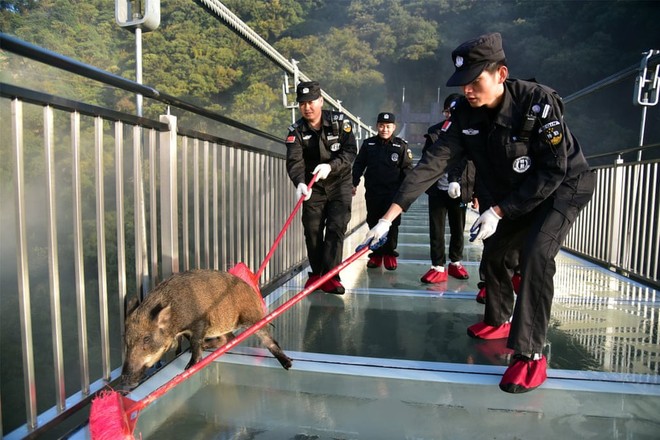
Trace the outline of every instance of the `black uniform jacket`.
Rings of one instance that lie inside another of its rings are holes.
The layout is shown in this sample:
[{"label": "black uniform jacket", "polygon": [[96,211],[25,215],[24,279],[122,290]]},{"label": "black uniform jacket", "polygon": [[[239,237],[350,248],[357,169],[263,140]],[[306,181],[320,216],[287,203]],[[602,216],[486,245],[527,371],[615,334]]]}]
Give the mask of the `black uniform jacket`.
[{"label": "black uniform jacket", "polygon": [[316,166],[322,163],[330,164],[331,171],[327,179],[317,182],[314,187],[322,187],[328,189],[340,184],[350,182],[351,166],[357,154],[357,145],[350,122],[343,113],[322,110],[322,129],[318,132],[307,125],[306,119],[302,118],[289,127],[289,133],[285,141],[287,149],[286,160],[287,172],[295,187],[300,183],[308,183],[312,177],[312,172]]},{"label": "black uniform jacket", "polygon": [[[471,202],[475,195],[475,185],[476,175],[474,164],[466,157],[465,157],[454,166],[448,168],[448,182],[458,182],[461,186],[461,201],[466,204]],[[424,152],[437,141],[441,132],[444,122],[428,127],[427,134],[424,135],[425,141],[422,152]],[[427,194],[433,194],[437,191],[437,187],[434,182],[426,191]]]},{"label": "black uniform jacket", "polygon": [[[556,191],[564,181],[568,181],[589,169],[577,139],[572,135],[563,120],[563,104],[556,92],[537,83],[519,80],[507,80],[504,84],[504,97],[498,112],[482,108],[472,108],[464,97],[459,101],[450,119],[444,123],[437,141],[426,150],[418,164],[408,175],[394,199],[405,211],[418,196],[437,180],[445,170],[465,157],[472,160],[475,165],[479,182],[487,191],[479,191],[480,205],[485,206],[499,205],[507,218],[515,218],[531,211]],[[524,133],[523,126],[528,114],[534,121],[527,142],[521,138]]]},{"label": "black uniform jacket", "polygon": [[397,191],[406,174],[412,169],[412,152],[407,147],[407,141],[398,137],[392,137],[385,141],[377,135],[364,140],[353,165],[353,186],[357,187],[363,174],[365,179],[365,188],[368,196],[384,196],[392,197]]}]

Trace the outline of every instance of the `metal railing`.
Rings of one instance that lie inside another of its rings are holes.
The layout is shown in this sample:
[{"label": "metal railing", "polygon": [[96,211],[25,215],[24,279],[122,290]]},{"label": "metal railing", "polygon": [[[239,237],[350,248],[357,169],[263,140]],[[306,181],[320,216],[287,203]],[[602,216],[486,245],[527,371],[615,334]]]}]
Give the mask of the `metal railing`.
[{"label": "metal railing", "polygon": [[[141,295],[170,273],[193,268],[226,269],[242,261],[255,272],[295,204],[294,189],[286,173],[284,155],[203,133],[177,127],[177,117],[167,113],[155,121],[7,84],[0,84],[0,150],[11,168],[4,176],[0,196],[2,202],[3,306],[16,311],[11,319],[20,332],[20,351],[14,359],[3,351],[3,363],[24,379],[13,388],[3,387],[2,393],[13,398],[9,406],[3,400],[2,413],[17,415],[25,408],[21,426],[9,433],[7,439],[41,435],[87,404],[93,394],[118,377],[122,361],[122,341],[125,299],[129,295]],[[107,84],[128,90],[245,131],[247,126],[180,101],[175,98],[2,34],[2,48],[71,71],[77,71]],[[289,273],[300,270],[307,259],[301,222],[295,221],[261,277],[262,286],[272,284]],[[355,197],[349,230],[360,226],[366,217],[363,197]],[[283,142],[278,138],[251,128],[248,133],[259,138]],[[38,372],[41,367],[53,374],[49,378]]]},{"label": "metal railing", "polygon": [[[660,287],[660,234],[659,159],[641,161],[642,152],[657,154],[660,144],[643,144],[647,108],[657,105],[660,88],[659,70],[660,50],[650,50],[643,54],[641,65],[627,68],[565,98],[564,102],[568,104],[601,91],[632,77],[636,76],[633,104],[642,107],[641,123],[638,146],[588,157],[593,160],[616,155],[615,163],[595,167],[597,178],[596,190],[592,200],[580,215],[564,242],[564,248],[620,273]],[[630,153],[637,153],[637,159],[625,164],[623,157]]]},{"label": "metal railing", "polygon": [[660,243],[660,197],[658,193],[660,176],[660,160],[652,160],[625,164],[619,158],[614,165],[596,167],[597,183],[593,199],[580,214],[564,243],[564,248],[593,260],[620,273],[659,285]]}]

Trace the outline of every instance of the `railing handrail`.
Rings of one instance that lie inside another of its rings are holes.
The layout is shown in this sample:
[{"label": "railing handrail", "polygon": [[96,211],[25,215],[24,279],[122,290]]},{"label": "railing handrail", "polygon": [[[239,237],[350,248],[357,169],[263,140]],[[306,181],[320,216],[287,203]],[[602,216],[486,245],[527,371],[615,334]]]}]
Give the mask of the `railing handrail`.
[{"label": "railing handrail", "polygon": [[586,156],[586,159],[592,159],[610,156],[616,155],[620,155],[630,153],[647,150],[660,147],[660,143],[655,143],[641,146],[637,146],[624,149],[616,150],[610,152],[600,153],[592,155]]},{"label": "railing handrail", "polygon": [[[618,83],[626,79],[639,71],[640,66],[639,62],[626,68],[593,84],[578,91],[563,98],[563,102],[567,104],[578,99]],[[657,64],[660,60],[660,54],[655,54],[648,58],[647,62],[649,66]]]},{"label": "railing handrail", "polygon": [[[251,45],[287,72],[293,75],[296,71],[299,78],[306,81],[312,80],[308,76],[298,70],[294,64],[283,56],[230,10],[218,0],[196,0],[210,11],[215,14],[218,19],[222,20],[224,24]],[[339,101],[336,100],[322,89],[322,95],[326,101],[336,108],[341,109],[342,112],[357,125],[364,129],[372,135],[376,132],[364,123],[356,116],[341,106]]]},{"label": "railing handrail", "polygon": [[[5,83],[0,82],[0,96],[12,99],[17,98],[32,104],[43,105],[48,105],[60,110],[75,111],[83,115],[92,116],[99,116],[109,119],[137,125],[147,128],[152,128],[158,131],[168,131],[168,124],[147,118],[120,112],[41,92],[36,91]],[[178,127],[178,134],[185,136],[228,146],[233,148],[260,153],[270,157],[285,158],[284,154],[262,149],[251,145],[190,129]]]},{"label": "railing handrail", "polygon": [[75,74],[90,79],[128,91],[142,95],[155,100],[225,124],[275,142],[281,143],[283,138],[265,132],[220,114],[213,112],[157,90],[153,87],[147,86],[89,65],[76,60],[40,47],[4,33],[0,33],[0,45],[2,49]]}]

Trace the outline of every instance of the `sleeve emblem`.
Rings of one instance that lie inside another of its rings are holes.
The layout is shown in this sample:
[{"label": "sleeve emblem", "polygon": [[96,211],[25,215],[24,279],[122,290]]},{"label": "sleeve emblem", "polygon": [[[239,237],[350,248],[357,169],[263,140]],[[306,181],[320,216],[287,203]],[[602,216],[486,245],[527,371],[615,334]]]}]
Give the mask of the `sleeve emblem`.
[{"label": "sleeve emblem", "polygon": [[552,121],[540,127],[539,133],[543,133],[548,143],[554,146],[558,145],[563,139],[563,134],[561,129],[561,125],[559,121]]}]

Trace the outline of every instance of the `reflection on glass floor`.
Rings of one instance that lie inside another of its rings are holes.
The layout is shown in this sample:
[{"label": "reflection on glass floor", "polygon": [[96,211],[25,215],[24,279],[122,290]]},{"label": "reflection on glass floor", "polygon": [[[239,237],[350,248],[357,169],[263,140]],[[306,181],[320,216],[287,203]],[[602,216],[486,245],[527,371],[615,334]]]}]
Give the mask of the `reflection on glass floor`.
[{"label": "reflection on glass floor", "polygon": [[[657,439],[660,431],[660,299],[656,290],[633,282],[563,252],[557,260],[556,292],[546,351],[549,363],[548,380],[540,389],[519,396],[502,393],[497,385],[511,354],[503,341],[478,341],[467,337],[466,327],[480,320],[484,307],[475,301],[481,246],[467,242],[463,262],[472,277],[466,281],[452,279],[436,285],[425,285],[418,280],[429,267],[426,202],[422,199],[405,215],[401,229],[398,270],[366,269],[366,256],[342,272],[342,281],[348,290],[342,297],[316,291],[274,321],[273,335],[295,363],[287,372],[253,338],[174,391],[143,411],[137,430],[146,438],[253,439],[496,439],[577,438]],[[305,271],[266,298],[271,310],[302,289],[307,276]],[[364,235],[365,227],[347,240],[345,256],[349,255]],[[138,398],[157,386],[149,382],[134,392]],[[186,354],[169,367],[174,375],[187,360]]]}]

